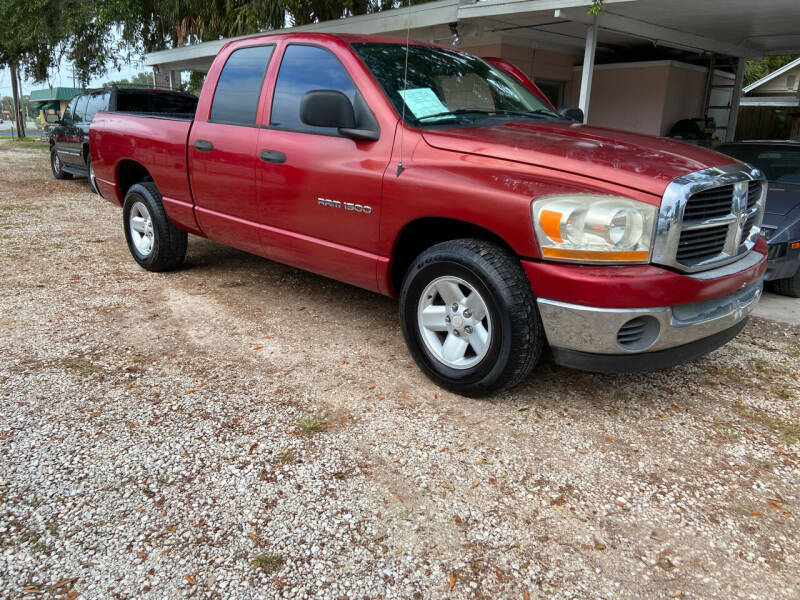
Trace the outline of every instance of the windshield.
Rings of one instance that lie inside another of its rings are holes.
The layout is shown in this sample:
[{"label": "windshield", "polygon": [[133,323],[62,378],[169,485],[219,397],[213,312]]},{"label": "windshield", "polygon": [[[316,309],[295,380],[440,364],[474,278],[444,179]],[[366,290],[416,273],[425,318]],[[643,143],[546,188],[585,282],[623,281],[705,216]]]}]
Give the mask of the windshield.
[{"label": "windshield", "polygon": [[408,51],[408,80],[406,85],[405,78],[406,45],[402,44],[380,43],[354,43],[353,47],[382,87],[399,114],[403,114],[403,107],[405,103],[405,120],[416,127],[475,124],[492,120],[521,120],[530,119],[563,120],[561,117],[511,75],[471,55],[447,49],[410,44]]},{"label": "windshield", "polygon": [[761,170],[769,181],[779,183],[800,185],[800,145],[796,148],[774,145],[750,144],[740,144],[742,145],[720,146],[719,151],[751,165]]}]

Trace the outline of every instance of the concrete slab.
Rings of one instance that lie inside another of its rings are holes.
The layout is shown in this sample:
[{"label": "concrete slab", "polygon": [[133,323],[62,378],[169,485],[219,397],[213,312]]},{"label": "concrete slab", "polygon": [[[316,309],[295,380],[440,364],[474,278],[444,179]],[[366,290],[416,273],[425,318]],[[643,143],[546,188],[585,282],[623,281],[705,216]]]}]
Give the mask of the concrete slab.
[{"label": "concrete slab", "polygon": [[755,308],[752,315],[772,320],[796,325],[800,325],[800,298],[791,298],[775,294],[765,290],[758,304]]}]

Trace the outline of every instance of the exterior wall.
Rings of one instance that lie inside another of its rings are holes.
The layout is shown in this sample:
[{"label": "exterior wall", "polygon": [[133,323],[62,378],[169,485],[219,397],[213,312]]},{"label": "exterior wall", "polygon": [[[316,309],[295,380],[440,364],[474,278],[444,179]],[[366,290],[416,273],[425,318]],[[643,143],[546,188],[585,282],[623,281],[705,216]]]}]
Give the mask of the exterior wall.
[{"label": "exterior wall", "polygon": [[[653,135],[666,135],[674,124],[681,119],[702,117],[707,69],[674,61],[656,61],[652,62],[600,65],[595,67],[589,111],[589,124]],[[566,105],[577,106],[582,72],[581,67],[575,67],[565,100]],[[711,105],[724,105],[729,103],[732,89],[712,90]],[[733,82],[733,75],[719,72],[714,77],[714,84],[729,84]],[[711,115],[727,122],[727,109]]]},{"label": "exterior wall", "polygon": [[[796,92],[800,89],[800,64],[782,74],[750,91],[749,95],[759,95],[763,94],[768,95]],[[788,79],[793,76],[794,78],[793,84],[790,88],[787,84]]]},{"label": "exterior wall", "polygon": [[[593,78],[588,123],[592,125],[621,129],[652,135],[661,135],[665,102],[667,98],[670,70],[669,66],[645,67],[634,66],[622,68],[616,65],[608,69],[606,65],[596,66]],[[582,70],[576,69],[573,73],[572,82],[566,100],[567,105],[577,106]]]},{"label": "exterior wall", "polygon": [[465,47],[464,50],[481,57],[489,56],[502,58],[512,62],[527,75],[533,79],[540,78],[561,81],[567,83],[571,81],[573,74],[573,66],[576,60],[574,56],[569,54],[554,52],[528,47],[506,43],[496,43],[477,46]]}]

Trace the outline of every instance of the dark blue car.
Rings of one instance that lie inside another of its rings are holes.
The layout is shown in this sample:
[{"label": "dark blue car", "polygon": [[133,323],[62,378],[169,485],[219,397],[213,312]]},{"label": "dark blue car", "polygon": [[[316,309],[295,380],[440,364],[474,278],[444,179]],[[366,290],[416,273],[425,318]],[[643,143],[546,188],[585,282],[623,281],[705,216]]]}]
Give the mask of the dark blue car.
[{"label": "dark blue car", "polygon": [[800,141],[747,141],[722,144],[716,150],[760,169],[769,181],[762,232],[769,245],[767,280],[774,292],[793,297],[800,297]]}]

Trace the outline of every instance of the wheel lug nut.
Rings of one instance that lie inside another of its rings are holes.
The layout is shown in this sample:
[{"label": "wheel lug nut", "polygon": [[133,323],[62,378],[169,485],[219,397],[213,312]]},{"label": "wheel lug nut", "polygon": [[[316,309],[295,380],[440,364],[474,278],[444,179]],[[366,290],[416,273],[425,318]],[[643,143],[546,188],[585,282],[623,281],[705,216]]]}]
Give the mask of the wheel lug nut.
[{"label": "wheel lug nut", "polygon": [[456,337],[460,336],[460,334],[459,330],[455,329],[454,328],[453,333]]},{"label": "wheel lug nut", "polygon": [[463,314],[464,318],[471,318],[472,314],[471,310],[468,308],[464,310]]},{"label": "wheel lug nut", "polygon": [[471,326],[468,325],[464,327],[464,330],[466,334],[471,334],[473,330]]},{"label": "wheel lug nut", "polygon": [[457,303],[453,303],[451,307],[452,311],[454,312],[458,312],[458,309],[459,307]]},{"label": "wheel lug nut", "polygon": [[449,323],[451,320],[450,316],[448,315],[446,315],[445,318],[445,322]]}]

